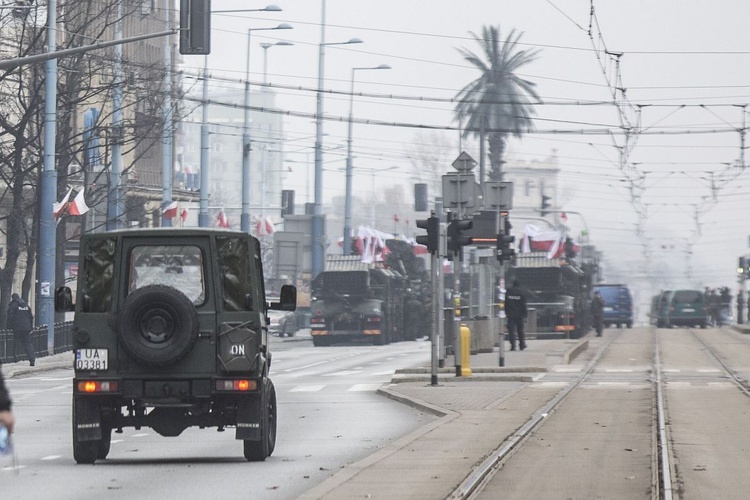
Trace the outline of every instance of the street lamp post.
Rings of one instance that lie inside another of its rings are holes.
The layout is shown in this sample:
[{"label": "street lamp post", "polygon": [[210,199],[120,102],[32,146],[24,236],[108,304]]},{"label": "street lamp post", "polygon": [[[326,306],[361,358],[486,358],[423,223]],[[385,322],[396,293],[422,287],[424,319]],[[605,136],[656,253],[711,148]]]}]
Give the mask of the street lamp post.
[{"label": "street lamp post", "polygon": [[250,154],[251,146],[249,126],[249,79],[251,36],[251,31],[257,31],[287,29],[293,29],[289,24],[283,23],[275,27],[263,28],[251,28],[247,30],[247,56],[245,82],[244,97],[244,114],[242,144],[243,155],[242,168],[242,201],[241,224],[241,230],[246,233],[250,233]]},{"label": "street lamp post", "polygon": [[346,42],[330,43],[325,43],[325,22],[326,0],[322,0],[321,40],[319,48],[318,88],[317,95],[316,118],[316,135],[315,150],[314,203],[312,221],[312,273],[313,279],[322,272],[324,267],[322,201],[322,172],[323,168],[322,151],[323,124],[322,120],[323,110],[323,93],[325,45],[338,45],[362,43],[361,39],[353,38]]},{"label": "street lamp post", "polygon": [[[267,51],[270,47],[277,46],[291,46],[295,45],[291,42],[282,40],[275,43],[264,42],[259,45],[264,49],[263,68],[263,84],[266,85],[267,83]],[[265,86],[263,90],[266,90]]]},{"label": "street lamp post", "polygon": [[343,241],[343,252],[346,256],[351,255],[351,246],[352,192],[352,179],[353,175],[352,168],[352,163],[353,111],[355,72],[359,70],[375,70],[392,69],[388,64],[382,64],[376,67],[353,67],[351,77],[350,106],[348,124],[347,156],[346,171],[345,200],[345,213]]}]

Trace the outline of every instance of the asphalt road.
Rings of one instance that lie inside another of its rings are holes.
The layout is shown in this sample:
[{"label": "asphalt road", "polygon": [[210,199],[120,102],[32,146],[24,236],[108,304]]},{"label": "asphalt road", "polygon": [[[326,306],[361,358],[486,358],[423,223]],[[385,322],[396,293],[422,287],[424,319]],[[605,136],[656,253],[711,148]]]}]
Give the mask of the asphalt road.
[{"label": "asphalt road", "polygon": [[14,437],[18,466],[14,468],[9,457],[0,458],[0,483],[3,499],[50,498],[60,499],[103,498],[157,498],[161,499],[214,498],[219,494],[222,498],[293,499],[348,464],[355,462],[435,418],[375,394],[376,388],[389,381],[395,369],[423,365],[429,360],[429,344],[423,341],[392,344],[388,346],[338,346],[316,349],[309,341],[283,342],[274,338],[271,375],[278,392],[279,422],[277,446],[273,455],[263,463],[248,463],[242,456],[242,443],[234,439],[233,429],[220,433],[213,429],[188,429],[178,438],[164,438],[149,429],[126,428],[122,434],[114,434],[109,458],[94,465],[76,465],[72,456],[71,433],[71,390],[72,370],[57,370],[8,380],[18,423]]}]

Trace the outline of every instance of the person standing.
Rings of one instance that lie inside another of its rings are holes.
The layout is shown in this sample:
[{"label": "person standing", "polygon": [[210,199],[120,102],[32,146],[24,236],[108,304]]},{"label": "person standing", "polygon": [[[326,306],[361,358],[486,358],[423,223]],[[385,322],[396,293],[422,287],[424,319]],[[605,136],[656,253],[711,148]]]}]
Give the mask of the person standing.
[{"label": "person standing", "polygon": [[35,352],[31,338],[31,334],[33,327],[33,315],[29,305],[21,299],[17,293],[13,293],[11,302],[9,304],[7,314],[6,329],[12,330],[14,335],[14,361],[16,361],[16,345],[21,344],[25,350],[31,367],[35,365]]},{"label": "person standing", "polygon": [[415,340],[424,334],[422,326],[423,305],[413,293],[408,296],[405,306],[406,340]]},{"label": "person standing", "polygon": [[511,346],[511,351],[516,351],[516,337],[518,340],[518,344],[521,351],[527,348],[525,338],[524,323],[528,313],[526,295],[524,291],[520,287],[520,280],[513,280],[513,287],[506,289],[504,307],[508,328],[509,338]]},{"label": "person standing", "polygon": [[594,325],[596,332],[596,337],[601,337],[603,330],[603,312],[605,304],[600,292],[596,291],[590,305],[590,309],[594,320]]}]

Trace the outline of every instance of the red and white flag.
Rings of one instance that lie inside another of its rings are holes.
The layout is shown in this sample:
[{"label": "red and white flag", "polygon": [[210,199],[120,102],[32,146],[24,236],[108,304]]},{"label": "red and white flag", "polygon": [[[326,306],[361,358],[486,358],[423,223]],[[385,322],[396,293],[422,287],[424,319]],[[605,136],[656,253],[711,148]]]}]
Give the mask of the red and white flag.
[{"label": "red and white flag", "polygon": [[90,208],[88,206],[85,201],[84,194],[84,189],[81,189],[76,196],[73,201],[69,206],[68,211],[69,215],[82,215],[88,212]]},{"label": "red and white flag", "polygon": [[227,216],[224,209],[222,208],[219,213],[217,217],[217,222],[219,227],[225,228],[229,228],[230,226]]},{"label": "red and white flag", "polygon": [[188,208],[186,207],[181,209],[180,215],[183,225],[186,221],[188,216]]},{"label": "red and white flag", "polygon": [[64,212],[68,205],[68,201],[71,193],[72,193],[72,187],[61,201],[53,203],[53,214],[55,218],[56,218]]},{"label": "red and white flag", "polygon": [[262,217],[257,220],[255,227],[257,236],[267,236],[271,235],[275,232],[275,228],[272,220],[268,217]]},{"label": "red and white flag", "polygon": [[162,210],[162,214],[165,219],[172,219],[176,218],[178,211],[178,203],[175,201],[173,201]]},{"label": "red and white flag", "polygon": [[566,213],[564,212],[562,212],[560,216],[561,220],[563,223],[567,223],[568,219],[568,217]]}]

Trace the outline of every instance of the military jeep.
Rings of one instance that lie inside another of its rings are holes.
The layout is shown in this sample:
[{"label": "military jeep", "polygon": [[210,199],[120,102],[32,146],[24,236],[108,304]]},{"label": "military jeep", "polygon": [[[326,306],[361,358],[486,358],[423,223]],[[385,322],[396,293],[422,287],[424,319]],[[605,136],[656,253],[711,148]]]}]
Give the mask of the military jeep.
[{"label": "military jeep", "polygon": [[79,463],[93,463],[109,454],[112,431],[121,432],[124,427],[149,427],[162,436],[177,436],[188,427],[235,427],[236,439],[243,441],[246,460],[263,461],[273,452],[276,440],[277,408],[275,388],[269,376],[271,357],[268,347],[268,309],[295,310],[296,289],[288,284],[282,288],[279,302],[266,303],[259,240],[249,235],[224,229],[132,229],[82,236],[76,301],[68,287],[56,289],[55,306],[58,311],[74,311],[73,346],[75,355],[72,414],[74,459]]}]

